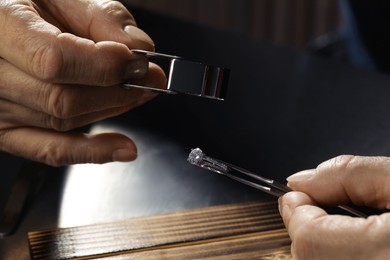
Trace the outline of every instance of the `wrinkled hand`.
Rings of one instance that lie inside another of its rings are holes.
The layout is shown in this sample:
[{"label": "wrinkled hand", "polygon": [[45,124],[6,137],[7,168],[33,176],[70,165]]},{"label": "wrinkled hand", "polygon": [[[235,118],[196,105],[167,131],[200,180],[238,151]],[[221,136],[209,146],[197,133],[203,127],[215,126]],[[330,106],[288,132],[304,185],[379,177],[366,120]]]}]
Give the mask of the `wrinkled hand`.
[{"label": "wrinkled hand", "polygon": [[148,63],[145,57],[132,53],[129,49],[135,48],[149,50],[154,50],[154,45],[149,36],[137,27],[132,15],[119,2],[107,0],[59,0],[55,1],[37,0],[1,0],[0,6],[0,150],[55,166],[67,164],[84,163],[103,163],[111,161],[128,161],[136,158],[136,146],[129,138],[115,133],[95,135],[87,135],[79,133],[71,133],[67,131],[110,117],[123,113],[151,99],[154,94],[136,89],[126,90],[118,85],[130,79],[133,83],[159,87],[165,85],[165,75],[157,65]]},{"label": "wrinkled hand", "polygon": [[294,259],[387,259],[390,254],[390,213],[361,218],[337,215],[330,215],[315,205],[341,205],[351,202],[357,205],[363,205],[380,209],[390,209],[390,158],[382,157],[368,157],[340,156],[320,164],[316,169],[304,171],[288,177],[289,186],[296,191],[285,194],[279,201],[282,217],[292,240],[292,252]]}]

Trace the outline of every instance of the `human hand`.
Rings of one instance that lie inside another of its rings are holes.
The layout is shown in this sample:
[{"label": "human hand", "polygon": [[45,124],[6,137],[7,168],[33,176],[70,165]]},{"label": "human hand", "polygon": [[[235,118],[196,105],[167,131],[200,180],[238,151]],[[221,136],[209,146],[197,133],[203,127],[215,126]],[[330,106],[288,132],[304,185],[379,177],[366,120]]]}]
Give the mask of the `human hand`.
[{"label": "human hand", "polygon": [[316,169],[304,171],[291,176],[287,179],[290,187],[295,191],[286,194],[278,200],[281,214],[292,241],[291,251],[294,259],[387,259],[390,254],[390,213],[370,216],[366,218],[360,218],[337,215],[329,215],[316,205],[342,205],[351,202],[356,205],[362,205],[380,209],[390,209],[390,158],[384,157],[374,157],[340,156],[320,164]]},{"label": "human hand", "polygon": [[154,50],[154,44],[148,35],[136,27],[133,17],[120,2],[105,0],[60,0],[56,1],[34,0],[2,0],[0,7],[0,150],[55,166],[79,163],[103,163],[111,161],[128,161],[136,158],[136,146],[128,137],[114,133],[88,135],[80,133],[71,133],[67,131],[104,119],[121,114],[153,98],[153,93],[137,89],[127,90],[120,87],[121,83],[130,80],[135,84],[158,87],[164,87],[166,79],[164,73],[157,65],[148,62],[144,56],[132,53],[129,49]]}]

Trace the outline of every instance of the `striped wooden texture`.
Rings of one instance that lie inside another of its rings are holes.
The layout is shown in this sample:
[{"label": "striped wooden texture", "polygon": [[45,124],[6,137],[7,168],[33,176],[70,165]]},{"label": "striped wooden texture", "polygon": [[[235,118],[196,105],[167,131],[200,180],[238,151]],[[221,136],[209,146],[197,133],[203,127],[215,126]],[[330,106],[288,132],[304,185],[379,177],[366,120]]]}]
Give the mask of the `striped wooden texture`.
[{"label": "striped wooden texture", "polygon": [[273,202],[252,202],[248,203],[218,206],[201,209],[195,209],[147,217],[129,219],[125,221],[61,229],[56,229],[29,233],[28,237],[32,259],[181,259],[271,259],[291,259],[289,247],[291,243],[278,212],[277,203]]}]

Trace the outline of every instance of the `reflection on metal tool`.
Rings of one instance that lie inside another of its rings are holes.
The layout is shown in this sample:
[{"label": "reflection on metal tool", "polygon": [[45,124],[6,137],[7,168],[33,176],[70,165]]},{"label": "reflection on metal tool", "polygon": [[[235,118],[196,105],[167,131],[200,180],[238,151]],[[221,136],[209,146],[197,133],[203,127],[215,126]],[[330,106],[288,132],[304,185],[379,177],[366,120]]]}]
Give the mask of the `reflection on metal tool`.
[{"label": "reflection on metal tool", "polygon": [[189,61],[177,56],[170,55],[135,49],[131,49],[132,52],[145,55],[149,58],[158,58],[168,63],[165,71],[168,77],[166,88],[162,89],[145,86],[136,85],[131,83],[126,83],[122,86],[125,88],[140,88],[160,92],[171,94],[181,93],[208,98],[220,100],[224,100],[227,89],[229,74],[229,70],[221,67],[212,66],[197,62]]},{"label": "reflection on metal tool", "polygon": [[[287,186],[270,179],[263,177],[241,168],[236,166],[208,156],[199,148],[194,148],[196,149],[192,149],[187,159],[189,163],[216,173],[224,175],[232,179],[254,188],[265,192],[271,195],[279,197],[292,190]],[[367,215],[355,209],[348,206],[341,205],[337,207],[355,216],[360,217],[367,217]],[[263,184],[256,183],[258,182]]]}]

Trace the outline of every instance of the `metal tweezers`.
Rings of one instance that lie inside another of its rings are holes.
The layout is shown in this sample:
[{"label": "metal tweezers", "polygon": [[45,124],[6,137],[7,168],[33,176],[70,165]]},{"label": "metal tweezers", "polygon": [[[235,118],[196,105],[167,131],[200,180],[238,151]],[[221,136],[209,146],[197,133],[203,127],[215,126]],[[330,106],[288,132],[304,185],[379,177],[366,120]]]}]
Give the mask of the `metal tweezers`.
[{"label": "metal tweezers", "polygon": [[[188,162],[192,164],[202,168],[225,176],[249,186],[267,193],[274,196],[279,197],[292,190],[286,185],[279,183],[274,180],[263,177],[234,165],[205,155],[205,153],[200,148],[192,149],[187,159]],[[344,205],[340,205],[337,207],[351,214],[358,217],[367,217],[367,215],[355,209]],[[262,184],[256,183],[258,182]]]},{"label": "metal tweezers", "polygon": [[138,88],[169,94],[175,94],[179,93],[213,99],[220,100],[224,100],[226,93],[230,71],[226,68],[208,65],[198,62],[190,61],[177,56],[147,51],[136,49],[132,49],[131,52],[144,55],[148,58],[159,58],[168,61],[168,67],[166,73],[168,78],[167,85],[163,89],[146,86],[144,86],[128,83],[123,84],[122,87],[127,88]]}]

